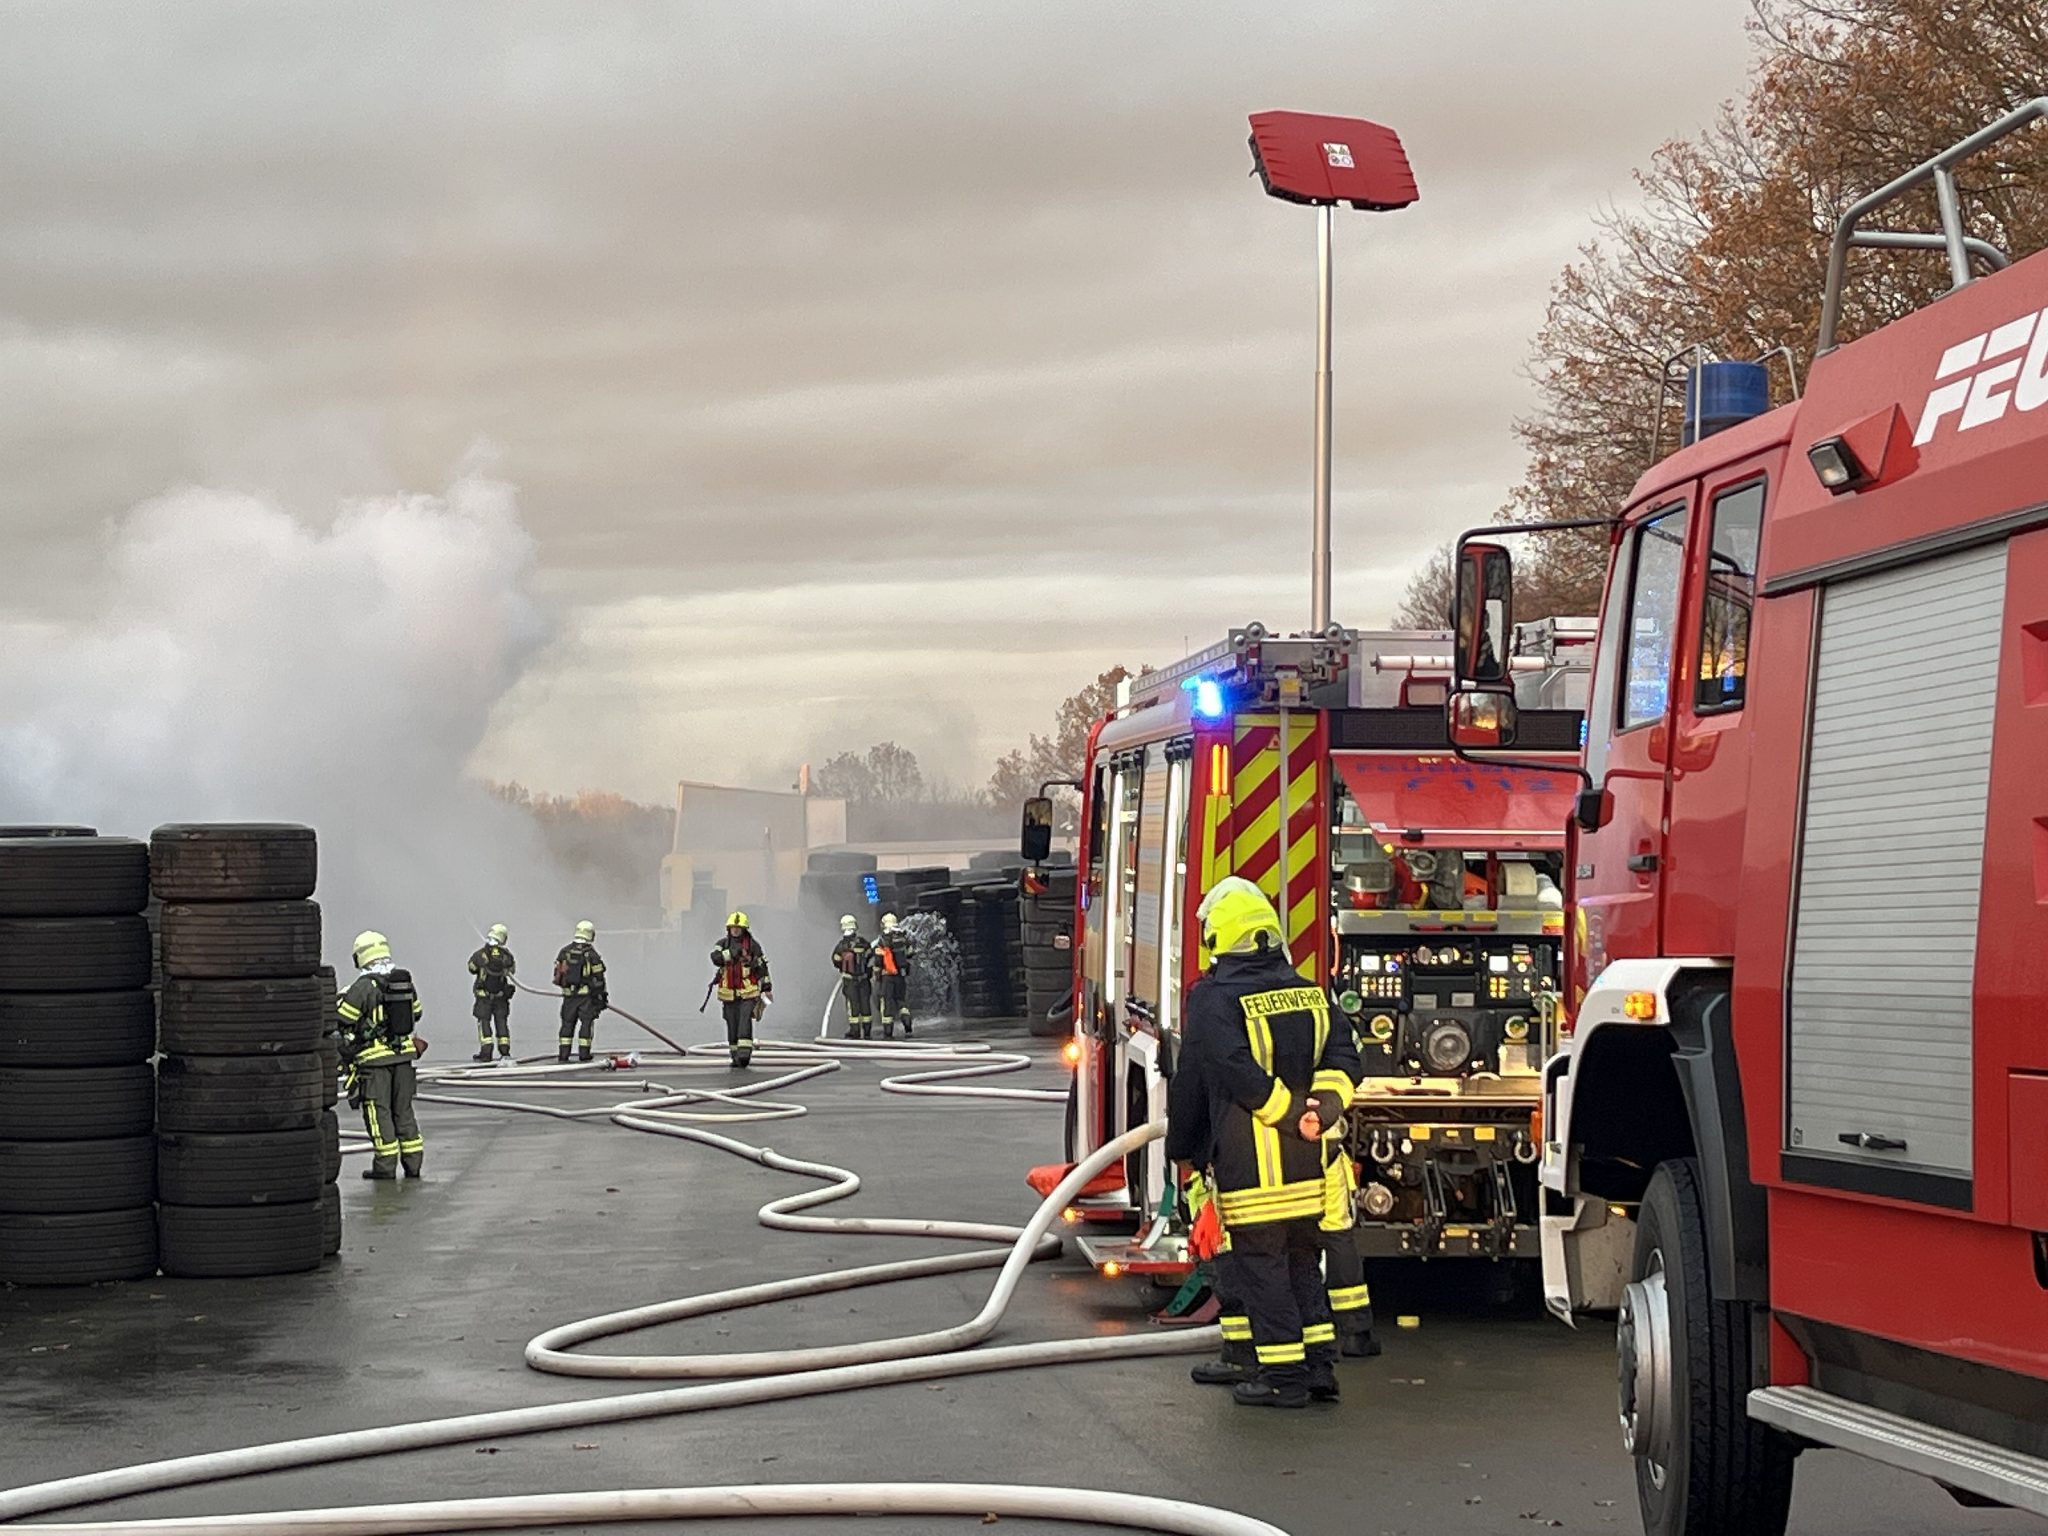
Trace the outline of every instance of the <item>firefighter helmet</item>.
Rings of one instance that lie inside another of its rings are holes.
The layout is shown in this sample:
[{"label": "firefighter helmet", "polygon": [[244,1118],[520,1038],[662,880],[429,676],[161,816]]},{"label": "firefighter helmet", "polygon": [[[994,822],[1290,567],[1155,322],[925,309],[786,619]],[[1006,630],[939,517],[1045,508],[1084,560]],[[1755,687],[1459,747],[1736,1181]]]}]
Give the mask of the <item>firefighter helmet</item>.
[{"label": "firefighter helmet", "polygon": [[487,932],[487,939],[489,943],[502,946],[508,941],[509,933],[505,925],[501,924],[493,924]]},{"label": "firefighter helmet", "polygon": [[892,913],[887,913],[882,916],[880,926],[883,933],[896,933],[900,927],[899,919]]},{"label": "firefighter helmet", "polygon": [[1204,946],[1213,954],[1253,954],[1267,948],[1285,950],[1284,932],[1275,908],[1263,891],[1249,881],[1234,875],[1219,880],[1204,897],[1198,909]]},{"label": "firefighter helmet", "polygon": [[587,919],[576,923],[574,930],[574,940],[586,943],[594,942],[596,931],[594,924]]},{"label": "firefighter helmet", "polygon": [[737,928],[743,930],[749,929],[750,925],[747,915],[742,911],[735,911],[728,915],[725,926],[729,929]]},{"label": "firefighter helmet", "polygon": [[352,947],[353,962],[359,970],[377,960],[391,958],[391,952],[387,938],[379,932],[367,930],[357,934]]},{"label": "firefighter helmet", "polygon": [[840,920],[840,928],[843,935],[850,937],[856,933],[858,926],[856,918],[850,914],[842,916]]}]

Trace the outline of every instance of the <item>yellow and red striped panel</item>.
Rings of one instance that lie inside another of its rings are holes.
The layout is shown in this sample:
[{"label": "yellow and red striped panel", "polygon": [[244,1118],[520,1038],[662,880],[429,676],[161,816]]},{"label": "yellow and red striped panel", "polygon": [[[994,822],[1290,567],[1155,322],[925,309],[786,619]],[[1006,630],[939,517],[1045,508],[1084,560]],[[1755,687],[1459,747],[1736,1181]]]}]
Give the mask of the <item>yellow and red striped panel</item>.
[{"label": "yellow and red striped panel", "polygon": [[1232,747],[1231,872],[1260,885],[1286,919],[1290,951],[1304,977],[1320,978],[1326,946],[1322,935],[1327,863],[1327,755],[1323,716],[1319,711],[1288,714],[1289,772],[1287,776],[1288,856],[1287,893],[1282,897],[1280,869],[1281,784],[1280,717],[1277,713],[1241,716],[1235,721]]}]

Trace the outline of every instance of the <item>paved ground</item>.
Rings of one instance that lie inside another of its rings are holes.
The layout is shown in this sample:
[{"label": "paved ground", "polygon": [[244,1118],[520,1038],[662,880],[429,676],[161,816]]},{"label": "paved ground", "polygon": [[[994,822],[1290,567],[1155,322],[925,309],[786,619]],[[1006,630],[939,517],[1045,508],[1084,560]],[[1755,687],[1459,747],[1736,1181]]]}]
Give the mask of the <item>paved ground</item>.
[{"label": "paved ground", "polygon": [[[11,1485],[151,1458],[392,1421],[595,1395],[620,1385],[536,1376],[520,1363],[521,1344],[544,1326],[597,1312],[792,1273],[932,1251],[933,1243],[771,1234],[751,1219],[759,1203],[802,1184],[708,1149],[594,1126],[428,1107],[429,1178],[419,1186],[367,1185],[345,1174],[345,1255],[315,1275],[253,1282],[155,1282],[74,1292],[0,1292],[0,1483]],[[1539,1316],[1426,1305],[1421,1329],[1390,1334],[1385,1358],[1347,1365],[1343,1406],[1300,1414],[1248,1413],[1187,1382],[1183,1360],[1073,1366],[869,1392],[391,1457],[122,1501],[93,1514],[192,1514],[408,1498],[632,1486],[883,1478],[1064,1482],[1201,1499],[1254,1512],[1294,1533],[1635,1531],[1631,1476],[1613,1428],[1610,1339],[1604,1327],[1574,1333]],[[877,1093],[873,1067],[802,1086],[813,1115],[741,1134],[791,1153],[840,1161],[863,1173],[865,1192],[833,1210],[1020,1222],[1032,1205],[1020,1172],[1057,1151],[1057,1106],[905,1100]],[[639,1348],[738,1349],[832,1342],[932,1326],[971,1315],[991,1276],[978,1271],[643,1334]],[[1803,1461],[1793,1528],[1803,1536],[2036,1531],[2018,1515],[1960,1510],[1931,1485],[1833,1453]],[[1139,1328],[1146,1296],[1062,1262],[1031,1271],[1004,1340]],[[976,1521],[888,1522],[891,1531],[963,1531]],[[729,1536],[798,1526],[723,1522]]]}]

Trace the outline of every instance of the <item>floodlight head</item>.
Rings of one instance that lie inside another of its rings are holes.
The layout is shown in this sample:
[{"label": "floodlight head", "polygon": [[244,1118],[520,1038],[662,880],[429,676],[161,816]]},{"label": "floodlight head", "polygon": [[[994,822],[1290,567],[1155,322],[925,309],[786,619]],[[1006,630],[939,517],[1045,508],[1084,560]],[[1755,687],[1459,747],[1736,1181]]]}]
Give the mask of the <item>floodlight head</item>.
[{"label": "floodlight head", "polygon": [[1292,112],[1266,112],[1250,115],[1250,141],[1255,169],[1268,195],[1296,203],[1316,205],[1347,203],[1360,210],[1391,211],[1416,202],[1419,190],[1402,146],[1394,130],[1361,119]]}]

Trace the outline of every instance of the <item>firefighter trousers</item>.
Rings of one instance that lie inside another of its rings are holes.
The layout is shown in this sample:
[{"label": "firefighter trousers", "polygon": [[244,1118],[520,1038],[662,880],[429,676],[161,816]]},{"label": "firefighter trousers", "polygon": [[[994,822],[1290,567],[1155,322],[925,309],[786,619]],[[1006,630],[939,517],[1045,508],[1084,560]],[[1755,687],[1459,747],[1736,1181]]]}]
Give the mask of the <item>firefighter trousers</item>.
[{"label": "firefighter trousers", "polygon": [[870,1033],[873,1020],[873,983],[866,977],[847,976],[842,978],[841,989],[845,1001],[847,1014],[847,1038],[866,1038]]},{"label": "firefighter trousers", "polygon": [[900,1022],[907,1037],[911,1032],[911,1019],[907,999],[907,984],[905,976],[885,974],[876,977],[876,1013],[882,1025],[885,1038],[893,1036],[895,1026]]},{"label": "firefighter trousers", "polygon": [[408,1176],[417,1176],[422,1168],[424,1144],[415,1109],[417,1078],[415,1063],[408,1057],[357,1066],[356,1073],[367,1134],[372,1142],[374,1173],[389,1178],[401,1162]]},{"label": "firefighter trousers", "polygon": [[473,1012],[478,1025],[479,1059],[488,1056],[494,1045],[499,1056],[508,1058],[511,1054],[509,1027],[509,1012],[511,999],[509,995],[477,995]]},{"label": "firefighter trousers", "polygon": [[1226,1249],[1217,1253],[1210,1261],[1213,1293],[1219,1304],[1219,1322],[1222,1336],[1221,1359],[1223,1363],[1249,1369],[1256,1364],[1251,1323],[1235,1272],[1233,1251]]},{"label": "firefighter trousers", "polygon": [[1321,1232],[1324,1280],[1329,1305],[1342,1353],[1363,1352],[1373,1339],[1374,1329],[1369,1290],[1355,1232],[1349,1227],[1338,1229],[1324,1228]]},{"label": "firefighter trousers", "polygon": [[1275,1386],[1308,1386],[1334,1380],[1335,1335],[1321,1271],[1322,1241],[1315,1216],[1296,1219],[1234,1226],[1231,1230],[1230,1269],[1250,1323],[1259,1380]]},{"label": "firefighter trousers", "polygon": [[596,998],[587,993],[566,995],[562,1000],[560,1030],[558,1037],[558,1060],[567,1060],[572,1047],[578,1049],[581,1059],[590,1060],[595,1024],[603,1008]]},{"label": "firefighter trousers", "polygon": [[748,1064],[754,1047],[752,1032],[757,999],[740,997],[722,1001],[721,1005],[732,1063],[743,1068]]}]

